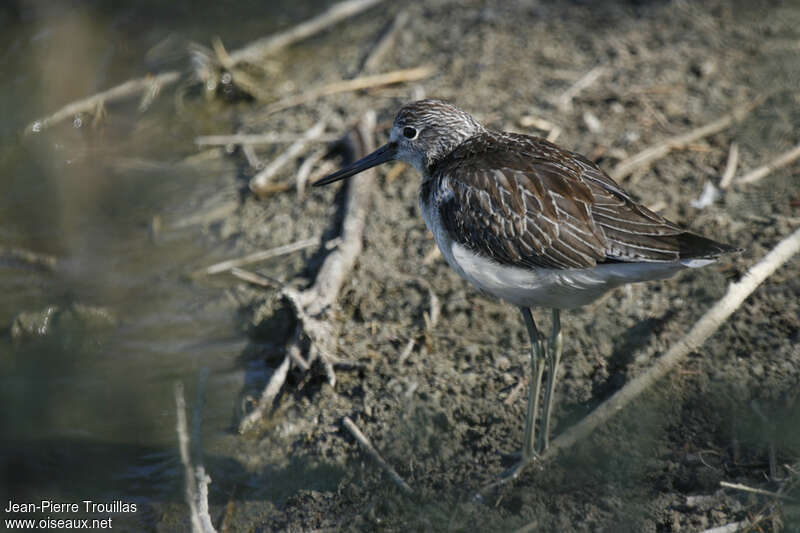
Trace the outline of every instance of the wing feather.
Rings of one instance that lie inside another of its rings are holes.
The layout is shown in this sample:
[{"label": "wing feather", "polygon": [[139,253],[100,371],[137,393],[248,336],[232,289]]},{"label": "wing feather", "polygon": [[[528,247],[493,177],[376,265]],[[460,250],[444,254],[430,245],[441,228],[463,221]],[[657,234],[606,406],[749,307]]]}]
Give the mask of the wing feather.
[{"label": "wing feather", "polygon": [[602,262],[663,262],[698,257],[714,257],[733,248],[690,233],[636,202],[617,184],[593,163],[578,154],[565,151],[541,139],[523,135],[487,132],[466,142],[432,169],[432,180],[426,186],[440,189],[439,213],[446,229],[455,240],[474,252],[503,264],[523,267],[588,268]]}]

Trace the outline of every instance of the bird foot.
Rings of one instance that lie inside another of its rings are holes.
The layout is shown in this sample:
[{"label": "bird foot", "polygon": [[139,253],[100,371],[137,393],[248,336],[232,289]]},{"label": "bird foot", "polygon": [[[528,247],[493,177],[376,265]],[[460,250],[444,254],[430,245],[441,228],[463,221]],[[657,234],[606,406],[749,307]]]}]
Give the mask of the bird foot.
[{"label": "bird foot", "polygon": [[522,453],[514,455],[521,458],[515,464],[501,474],[497,480],[485,486],[477,492],[473,497],[473,501],[480,502],[484,502],[486,496],[498,488],[514,481],[525,468],[525,467],[534,462],[538,459],[538,455],[534,454],[526,457]]}]

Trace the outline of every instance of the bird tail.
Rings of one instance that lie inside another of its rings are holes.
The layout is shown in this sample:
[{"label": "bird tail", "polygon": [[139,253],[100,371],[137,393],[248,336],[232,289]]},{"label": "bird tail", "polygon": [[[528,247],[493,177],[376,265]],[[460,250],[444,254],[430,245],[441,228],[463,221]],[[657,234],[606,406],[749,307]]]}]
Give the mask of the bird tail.
[{"label": "bird tail", "polygon": [[697,267],[705,265],[715,261],[719,256],[730,253],[737,253],[743,250],[738,248],[703,237],[690,232],[684,232],[678,236],[678,249],[681,263],[689,267]]}]

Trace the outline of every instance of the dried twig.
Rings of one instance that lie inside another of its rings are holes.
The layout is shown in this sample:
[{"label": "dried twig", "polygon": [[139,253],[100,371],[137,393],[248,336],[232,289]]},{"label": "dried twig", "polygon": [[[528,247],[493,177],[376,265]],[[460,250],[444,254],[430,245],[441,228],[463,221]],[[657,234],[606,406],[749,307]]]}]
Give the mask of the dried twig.
[{"label": "dried twig", "polygon": [[181,459],[184,469],[186,485],[186,495],[187,503],[190,509],[190,515],[193,533],[216,533],[208,511],[208,494],[207,487],[211,480],[201,465],[195,471],[192,467],[190,452],[190,441],[186,413],[186,406],[182,382],[175,382],[174,391],[176,403],[176,413],[177,417],[176,428],[179,440],[179,448]]},{"label": "dried twig", "polygon": [[227,271],[235,267],[239,267],[282,255],[305,249],[316,245],[320,242],[320,238],[312,238],[299,241],[285,245],[249,254],[240,258],[228,260],[218,263],[196,271],[193,275],[211,275]]},{"label": "dried twig", "polygon": [[[215,135],[199,136],[195,138],[195,143],[199,146],[256,145],[267,144],[287,144],[296,142],[302,139],[305,134],[289,134],[266,133],[262,134],[245,134]],[[322,134],[313,139],[318,142],[329,142],[339,139],[334,135],[326,135]]]},{"label": "dried twig", "polygon": [[305,193],[305,189],[312,171],[315,166],[322,160],[328,151],[327,148],[320,148],[309,155],[303,162],[298,169],[295,180],[296,184],[297,197],[302,199]]},{"label": "dried twig", "polygon": [[780,493],[752,487],[737,483],[732,483],[724,481],[720,481],[720,486],[746,492],[762,495],[775,498],[796,502],[800,501],[797,499]]},{"label": "dried twig", "polygon": [[89,97],[66,105],[52,114],[35,120],[26,127],[25,133],[37,133],[57,123],[82,113],[94,112],[102,107],[107,102],[124,98],[145,91],[153,91],[155,86],[159,88],[177,82],[181,74],[177,71],[169,71],[155,76],[148,76],[137,79],[129,80],[117,86]]},{"label": "dried twig", "polygon": [[406,24],[409,18],[409,13],[405,10],[401,10],[381,33],[381,35],[377,43],[371,47],[369,52],[362,64],[361,72],[367,73],[375,71],[381,64],[384,57],[395,41],[400,31]]},{"label": "dried twig", "polygon": [[752,111],[766,101],[768,95],[763,95],[727,114],[711,123],[686,133],[674,136],[644,150],[618,163],[610,173],[613,178],[618,180],[628,176],[638,169],[649,166],[655,161],[663,157],[673,150],[683,148],[700,139],[717,133],[742,120]]},{"label": "dried twig", "polygon": [[542,459],[551,458],[584,438],[608,420],[682,361],[690,352],[699,348],[762,282],[800,250],[800,229],[785,238],[760,261],[748,270],[738,282],[730,284],[726,295],[707,311],[689,332],[680,340],[645,373],[635,378],[581,421],[551,441],[549,448],[542,455]]},{"label": "dried twig", "polygon": [[[198,516],[201,522],[201,529],[195,530],[204,533],[217,533],[213,525],[209,514],[208,493],[208,485],[212,482],[211,478],[205,471],[204,467],[201,465],[195,469],[195,477],[197,484],[197,510]],[[193,521],[193,528],[194,526],[194,519]]]},{"label": "dried twig", "polygon": [[524,115],[519,120],[519,126],[526,128],[532,127],[544,131],[549,132],[559,126],[543,118],[531,115]]},{"label": "dried twig", "polygon": [[256,170],[260,170],[264,168],[264,163],[258,156],[255,152],[253,145],[247,144],[246,145],[242,145],[241,149],[250,167]]},{"label": "dried twig", "polygon": [[326,126],[325,121],[319,121],[309,129],[296,141],[289,146],[284,152],[274,159],[261,171],[250,180],[249,184],[250,190],[256,194],[260,194],[264,192],[268,186],[269,182],[276,173],[288,163],[300,155],[305,150],[307,145],[322,134]]},{"label": "dried twig", "polygon": [[430,304],[430,312],[424,314],[424,319],[427,331],[432,331],[438,323],[441,312],[441,304],[439,299],[432,288],[428,287]]},{"label": "dried twig", "polygon": [[341,21],[358,14],[382,1],[383,0],[346,0],[331,6],[328,10],[317,16],[293,27],[287,31],[261,39],[255,41],[244,48],[230,53],[229,57],[235,65],[244,62],[257,63],[269,54],[313,35]]},{"label": "dried twig", "polygon": [[317,169],[310,173],[306,180],[306,183],[313,183],[325,176],[332,173],[337,168],[337,164],[331,160],[323,160]]},{"label": "dried twig", "polygon": [[725,169],[722,175],[719,185],[720,189],[726,189],[731,183],[738,167],[739,152],[738,143],[732,142],[730,147]]},{"label": "dried twig", "polygon": [[57,257],[21,248],[12,248],[0,247],[0,260],[4,260],[25,263],[38,268],[48,270],[54,270],[57,263]]},{"label": "dried twig", "polygon": [[251,284],[267,288],[279,288],[283,286],[279,281],[269,277],[242,269],[237,267],[230,268],[230,274],[239,279]]},{"label": "dried twig", "polygon": [[553,143],[555,142],[562,132],[562,129],[558,126],[557,126],[550,130],[546,138],[547,141]]},{"label": "dried twig", "polygon": [[344,80],[328,84],[321,87],[314,88],[302,93],[285,98],[267,106],[263,113],[266,115],[310,102],[325,96],[343,92],[348,92],[405,82],[415,81],[426,78],[433,74],[434,68],[429,65],[419,67],[394,71],[382,74],[370,75],[348,80]]},{"label": "dried twig", "polygon": [[413,338],[408,341],[406,345],[402,351],[399,355],[397,363],[402,364],[405,362],[412,352],[414,348],[416,343]]},{"label": "dried twig", "polygon": [[280,365],[274,371],[267,385],[263,391],[254,409],[243,418],[239,425],[239,432],[243,433],[250,429],[256,422],[260,421],[271,406],[273,401],[277,396],[287,377],[291,359],[290,355],[287,354]]},{"label": "dried twig", "polygon": [[590,86],[605,73],[605,68],[601,66],[598,66],[589,71],[558,97],[557,102],[557,107],[564,112],[571,108],[573,98],[579,93]]},{"label": "dried twig", "polygon": [[753,183],[760,180],[772,172],[789,164],[800,158],[800,145],[798,145],[782,154],[770,162],[749,172],[736,181],[737,183],[744,184]]},{"label": "dried twig", "polygon": [[349,417],[345,416],[343,419],[343,424],[366,452],[389,476],[391,480],[407,494],[412,494],[413,490],[411,488],[396,471],[394,468],[385,461],[367,438]]}]

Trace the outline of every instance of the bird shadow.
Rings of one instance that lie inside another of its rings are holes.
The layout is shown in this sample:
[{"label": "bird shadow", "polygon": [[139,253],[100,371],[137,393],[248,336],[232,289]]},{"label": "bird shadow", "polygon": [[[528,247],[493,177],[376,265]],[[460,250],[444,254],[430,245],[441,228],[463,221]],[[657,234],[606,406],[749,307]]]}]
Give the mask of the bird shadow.
[{"label": "bird shadow", "polygon": [[628,329],[616,343],[607,364],[608,376],[606,380],[599,382],[593,387],[592,396],[596,402],[601,403],[623,387],[628,380],[628,369],[635,359],[637,351],[648,344],[652,339],[663,331],[665,325],[676,315],[677,311],[670,309],[660,316],[648,318]]}]

